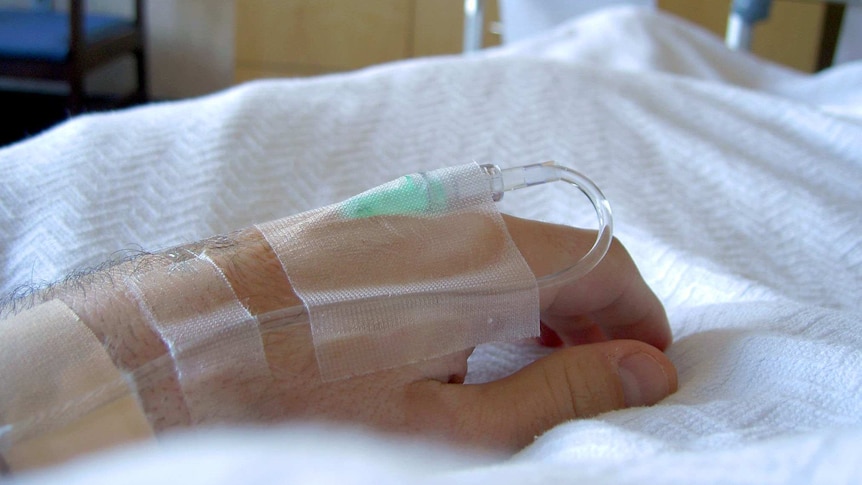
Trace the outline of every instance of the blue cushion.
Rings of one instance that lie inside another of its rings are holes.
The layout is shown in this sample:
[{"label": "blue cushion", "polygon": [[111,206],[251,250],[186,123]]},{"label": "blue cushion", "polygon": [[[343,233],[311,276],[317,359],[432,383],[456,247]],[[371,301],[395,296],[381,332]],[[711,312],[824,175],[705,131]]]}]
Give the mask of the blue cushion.
[{"label": "blue cushion", "polygon": [[[69,56],[70,23],[68,13],[18,10],[0,10],[0,56],[17,58],[62,61]],[[102,15],[85,15],[84,39],[88,44],[111,35],[113,33],[133,26],[133,21],[118,17]]]}]

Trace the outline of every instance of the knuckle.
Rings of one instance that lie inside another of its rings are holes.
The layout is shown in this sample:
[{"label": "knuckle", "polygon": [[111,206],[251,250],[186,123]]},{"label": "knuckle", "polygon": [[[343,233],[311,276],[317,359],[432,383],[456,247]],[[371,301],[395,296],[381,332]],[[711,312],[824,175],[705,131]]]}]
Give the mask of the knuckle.
[{"label": "knuckle", "polygon": [[600,413],[624,407],[624,397],[618,375],[610,357],[604,353],[583,347],[574,347],[566,349],[569,354],[563,363],[564,375],[573,416],[579,418],[590,417]]}]

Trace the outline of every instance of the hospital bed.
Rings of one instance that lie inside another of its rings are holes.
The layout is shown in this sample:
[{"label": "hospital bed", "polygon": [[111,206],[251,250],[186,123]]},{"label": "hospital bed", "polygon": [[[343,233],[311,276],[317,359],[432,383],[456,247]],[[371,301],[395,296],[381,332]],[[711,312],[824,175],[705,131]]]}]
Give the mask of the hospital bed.
[{"label": "hospital bed", "polygon": [[[431,444],[394,442],[369,432],[290,424],[266,429],[222,429],[167,436],[160,445],[125,449],[18,479],[23,483],[202,483],[328,481],[342,483],[859,483],[862,479],[862,305],[862,65],[849,63],[812,76],[801,74],[726,47],[701,29],[655,11],[620,7],[577,18],[540,37],[473,55],[416,60],[321,78],[257,81],[201,98],[79,117],[0,152],[0,293],[31,283],[57,280],[77,268],[93,266],[120,249],[169,247],[332,203],[406,173],[475,161],[511,166],[552,159],[589,175],[604,190],[614,210],[616,232],[667,309],[676,340],[667,353],[679,370],[679,391],[654,407],[623,410],[557,425],[513,457],[473,456]],[[503,377],[550,351],[530,342],[482,345],[470,359],[468,383]],[[590,213],[573,213],[568,192],[563,187],[508,201],[500,208],[520,216],[590,226]]]},{"label": "hospital bed", "polygon": [[[602,2],[577,2],[553,1],[547,3],[509,0],[505,10],[508,17],[494,30],[500,30],[505,40],[511,33],[516,40],[531,31],[544,27],[558,15],[565,12],[572,16],[582,14],[596,8],[601,8]],[[769,18],[772,10],[773,0],[733,0],[729,5],[725,37],[725,44],[733,50],[751,51],[755,27]],[[815,67],[819,70],[830,66],[837,50],[841,28],[844,23],[846,7],[862,8],[862,2],[855,0],[824,1],[820,0],[802,0],[802,3],[824,3],[824,19],[821,28],[819,54]],[[462,49],[464,53],[475,52],[483,47],[483,30],[485,26],[485,13],[488,7],[486,0],[465,0],[463,4],[464,18]],[[626,0],[607,3],[607,5],[630,4],[645,6],[656,6],[655,0]],[[519,24],[516,28],[506,27],[509,22]],[[691,10],[697,10],[697,6],[691,6]],[[530,19],[518,18],[525,15]],[[857,15],[854,11],[850,17]]]}]

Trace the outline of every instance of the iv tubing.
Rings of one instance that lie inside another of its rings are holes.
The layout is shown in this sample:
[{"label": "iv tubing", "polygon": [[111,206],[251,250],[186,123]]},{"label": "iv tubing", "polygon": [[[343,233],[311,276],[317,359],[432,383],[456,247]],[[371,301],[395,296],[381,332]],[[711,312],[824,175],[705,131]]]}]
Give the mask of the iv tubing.
[{"label": "iv tubing", "polygon": [[[609,249],[613,236],[613,220],[610,205],[602,192],[590,179],[576,171],[564,166],[557,165],[552,161],[504,169],[489,164],[479,166],[489,175],[494,201],[499,201],[506,192],[548,183],[560,181],[572,185],[584,194],[590,201],[595,209],[598,221],[598,230],[596,239],[590,250],[578,261],[570,267],[556,273],[536,278],[539,289],[557,286],[572,282],[585,275],[597,266]],[[308,322],[308,317],[303,304],[266,313],[257,316],[261,332],[273,331],[285,326]]]},{"label": "iv tubing", "polygon": [[504,169],[500,169],[494,165],[484,165],[480,166],[491,176],[494,201],[499,201],[505,192],[558,181],[566,182],[579,190],[588,198],[595,209],[598,221],[598,231],[596,240],[590,250],[578,261],[568,268],[556,273],[538,278],[537,282],[540,288],[556,286],[571,282],[589,273],[603,258],[609,249],[613,236],[613,222],[611,208],[603,193],[590,179],[576,171],[551,161],[542,163]]},{"label": "iv tubing", "polygon": [[[494,201],[500,200],[505,192],[557,181],[566,182],[581,191],[592,202],[597,215],[599,228],[595,242],[587,254],[570,267],[554,274],[544,276],[537,279],[538,287],[542,288],[566,284],[579,278],[590,272],[601,260],[609,248],[612,238],[612,216],[610,206],[600,189],[585,176],[569,168],[557,165],[552,162],[502,169],[494,165],[482,165],[481,167],[490,177]],[[308,316],[304,306],[302,304],[256,315],[261,334],[276,331],[295,324],[308,323]],[[165,354],[131,372],[126,378],[138,386],[143,387],[153,380],[163,378],[173,372],[170,354]]]}]

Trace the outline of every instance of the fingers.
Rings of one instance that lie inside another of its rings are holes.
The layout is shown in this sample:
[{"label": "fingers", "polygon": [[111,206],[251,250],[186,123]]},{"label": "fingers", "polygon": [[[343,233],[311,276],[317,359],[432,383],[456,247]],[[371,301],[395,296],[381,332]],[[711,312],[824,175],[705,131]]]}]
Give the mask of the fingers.
[{"label": "fingers", "polygon": [[[564,342],[572,344],[585,340],[596,341],[598,332],[609,338],[623,338],[641,340],[661,349],[667,348],[671,340],[671,333],[663,306],[644,281],[626,249],[615,239],[605,257],[596,268],[580,279],[562,286],[544,289],[540,292],[542,321],[559,335]],[[570,266],[588,251],[595,239],[595,232],[504,216],[504,220],[515,243],[537,277],[555,273]]]},{"label": "fingers", "polygon": [[428,393],[415,393],[413,405],[425,411],[419,414],[426,422],[418,426],[439,430],[444,429],[449,438],[462,443],[494,448],[514,450],[529,444],[535,437],[554,426],[567,420],[586,417],[629,406],[652,405],[677,389],[677,373],[666,356],[653,347],[637,341],[621,340],[567,348],[554,353],[502,380],[480,385],[432,385]]}]

